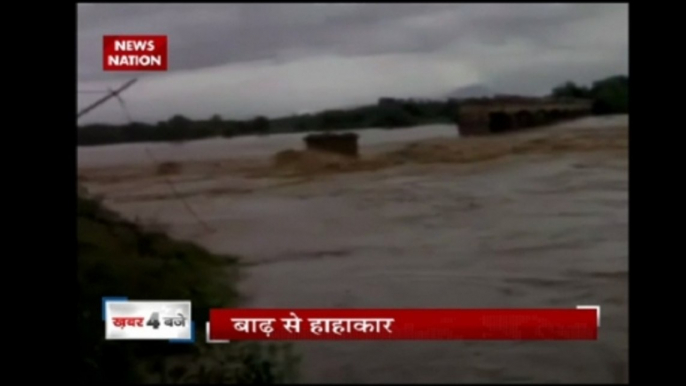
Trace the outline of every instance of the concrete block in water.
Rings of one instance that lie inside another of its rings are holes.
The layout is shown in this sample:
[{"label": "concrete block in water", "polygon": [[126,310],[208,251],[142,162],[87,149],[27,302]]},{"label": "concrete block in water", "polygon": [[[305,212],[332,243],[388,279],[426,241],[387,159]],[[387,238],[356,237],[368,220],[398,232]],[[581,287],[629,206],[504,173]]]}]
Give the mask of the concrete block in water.
[{"label": "concrete block in water", "polygon": [[354,133],[335,134],[331,133],[326,133],[324,134],[310,134],[304,138],[305,143],[308,150],[314,150],[335,153],[347,156],[356,157],[359,155],[358,142],[359,136]]}]

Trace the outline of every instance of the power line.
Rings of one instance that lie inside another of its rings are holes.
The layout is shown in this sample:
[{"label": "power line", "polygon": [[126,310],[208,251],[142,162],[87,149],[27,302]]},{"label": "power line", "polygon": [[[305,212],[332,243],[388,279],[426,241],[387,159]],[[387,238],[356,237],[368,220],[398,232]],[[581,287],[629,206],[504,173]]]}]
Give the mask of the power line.
[{"label": "power line", "polygon": [[[115,93],[115,98],[117,99],[129,122],[131,124],[133,123],[133,119],[132,119],[128,109],[127,108],[123,98],[119,95]],[[110,89],[110,93],[114,94],[114,91]]]},{"label": "power line", "polygon": [[134,78],[121,86],[116,90],[112,90],[106,95],[77,113],[77,119],[91,111],[97,107],[101,105],[110,99],[118,96],[122,92],[138,81]]},{"label": "power line", "polygon": [[[211,232],[214,230],[204,221],[203,221],[199,215],[185,199],[180,194],[172,180],[164,176],[163,179],[170,189],[173,195],[182,203],[185,208],[206,231]],[[144,149],[149,158],[151,159],[154,164],[159,164],[155,158],[152,153],[151,149],[147,146],[145,146]]]},{"label": "power line", "polygon": [[[130,123],[133,123],[130,113],[120,93],[135,83],[138,79],[133,79],[126,83],[116,90],[110,89],[102,92],[94,90],[86,90],[81,92],[86,93],[106,93],[107,95],[85,108],[77,114],[77,119],[101,105],[111,98],[116,98]],[[206,222],[202,220],[198,213],[194,211],[191,205],[181,195],[177,189],[173,181],[165,176],[163,179],[170,189],[175,197],[182,203],[184,207],[206,231],[212,232],[213,230]],[[154,164],[158,163],[153,155],[151,150],[148,146],[144,146],[145,152],[146,154]]]}]

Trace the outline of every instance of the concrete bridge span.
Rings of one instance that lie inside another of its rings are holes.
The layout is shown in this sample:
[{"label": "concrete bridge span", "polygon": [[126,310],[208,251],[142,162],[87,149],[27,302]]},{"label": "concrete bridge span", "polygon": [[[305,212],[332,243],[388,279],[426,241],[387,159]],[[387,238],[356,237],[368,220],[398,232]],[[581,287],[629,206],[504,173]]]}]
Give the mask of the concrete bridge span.
[{"label": "concrete bridge span", "polygon": [[459,109],[458,123],[460,135],[466,136],[494,134],[529,128],[577,118],[591,114],[592,100],[570,99],[533,98],[517,97],[497,97],[489,98],[468,100],[461,103]]}]

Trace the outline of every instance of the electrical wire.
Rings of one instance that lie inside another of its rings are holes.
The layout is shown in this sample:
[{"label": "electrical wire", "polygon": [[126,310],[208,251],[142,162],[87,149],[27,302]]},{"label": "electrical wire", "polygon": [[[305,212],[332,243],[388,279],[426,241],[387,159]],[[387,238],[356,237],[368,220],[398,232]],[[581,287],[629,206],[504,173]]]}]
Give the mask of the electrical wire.
[{"label": "electrical wire", "polygon": [[[191,215],[206,231],[210,232],[214,231],[199,215],[185,199],[181,196],[172,180],[165,176],[163,179],[177,200],[181,202],[184,207]],[[111,89],[107,89],[109,90],[100,92],[101,91],[92,90],[80,91],[80,93],[108,93],[112,95],[116,98],[130,125],[134,123],[134,122],[125,102],[123,98],[118,93]],[[144,146],[145,153],[154,165],[158,163],[151,150],[148,146]]]}]

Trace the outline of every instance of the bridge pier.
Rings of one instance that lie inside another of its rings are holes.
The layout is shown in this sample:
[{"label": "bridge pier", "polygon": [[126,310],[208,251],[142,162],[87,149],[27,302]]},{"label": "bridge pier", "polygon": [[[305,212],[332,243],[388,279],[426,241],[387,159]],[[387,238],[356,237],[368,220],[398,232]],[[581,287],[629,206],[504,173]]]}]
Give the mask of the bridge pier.
[{"label": "bridge pier", "polygon": [[311,134],[305,137],[304,141],[308,150],[313,150],[339,154],[344,156],[355,157],[359,156],[358,143],[358,135],[354,133],[335,134],[333,133],[324,133],[322,134]]},{"label": "bridge pier", "polygon": [[492,99],[468,101],[461,104],[458,122],[458,129],[461,136],[484,135],[508,132],[515,130],[547,125],[561,121],[577,118],[591,113],[591,102],[584,100],[566,100],[562,101],[543,98],[532,98],[512,97],[503,99],[496,98]]}]

